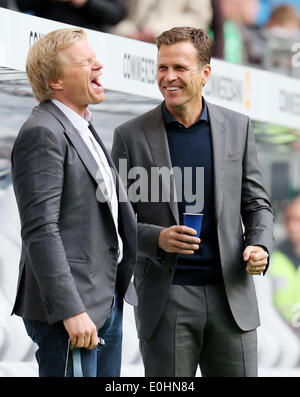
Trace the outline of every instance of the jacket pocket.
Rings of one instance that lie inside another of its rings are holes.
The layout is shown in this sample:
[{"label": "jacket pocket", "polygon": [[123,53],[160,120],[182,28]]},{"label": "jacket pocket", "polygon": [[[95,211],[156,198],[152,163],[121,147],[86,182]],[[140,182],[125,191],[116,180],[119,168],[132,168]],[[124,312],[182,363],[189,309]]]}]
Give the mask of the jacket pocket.
[{"label": "jacket pocket", "polygon": [[87,262],[86,259],[79,258],[75,258],[67,257],[68,261],[71,263],[81,263],[85,264]]}]

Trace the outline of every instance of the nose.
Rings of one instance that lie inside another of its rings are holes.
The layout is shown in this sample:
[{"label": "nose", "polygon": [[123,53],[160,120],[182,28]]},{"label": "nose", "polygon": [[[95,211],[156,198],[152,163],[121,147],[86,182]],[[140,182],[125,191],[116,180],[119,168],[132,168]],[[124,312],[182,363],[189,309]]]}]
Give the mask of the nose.
[{"label": "nose", "polygon": [[97,59],[95,58],[94,64],[93,65],[93,69],[96,70],[100,70],[104,67],[102,63]]},{"label": "nose", "polygon": [[177,79],[177,76],[174,70],[175,69],[168,69],[165,74],[164,78],[167,82],[171,82]]}]

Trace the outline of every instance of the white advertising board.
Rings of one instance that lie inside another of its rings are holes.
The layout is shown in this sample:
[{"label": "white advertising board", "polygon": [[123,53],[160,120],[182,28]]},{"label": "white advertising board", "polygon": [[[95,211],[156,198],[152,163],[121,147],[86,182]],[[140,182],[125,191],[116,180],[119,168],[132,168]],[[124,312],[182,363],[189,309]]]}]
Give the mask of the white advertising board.
[{"label": "white advertising board", "polygon": [[[300,80],[291,78],[249,67],[229,63],[214,59],[212,59],[212,77],[204,89],[204,95],[211,102],[248,115],[255,120],[274,123],[300,130]],[[94,50],[98,58],[104,65],[102,80],[104,87],[108,89],[157,99],[161,99],[161,95],[156,84],[156,66],[157,50],[155,45],[86,29],[90,45]],[[41,36],[55,29],[70,26],[64,24],[5,9],[0,8],[0,66],[24,71],[27,53],[31,44]]]}]

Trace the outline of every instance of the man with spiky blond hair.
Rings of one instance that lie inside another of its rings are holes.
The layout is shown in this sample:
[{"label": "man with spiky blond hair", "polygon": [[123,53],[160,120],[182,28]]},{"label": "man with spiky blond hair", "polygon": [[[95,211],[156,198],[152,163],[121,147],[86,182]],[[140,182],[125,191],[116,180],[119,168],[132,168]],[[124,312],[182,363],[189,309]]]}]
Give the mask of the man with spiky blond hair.
[{"label": "man with spiky blond hair", "polygon": [[[89,121],[91,116],[87,105],[100,103],[106,98],[100,80],[103,66],[89,46],[85,32],[80,29],[69,28],[54,31],[40,38],[29,50],[26,69],[34,94],[39,103],[20,130],[12,154],[12,169],[13,183],[21,220],[22,249],[17,294],[13,312],[23,318],[28,334],[38,346],[36,355],[39,365],[39,376],[73,376],[76,371],[69,354],[68,346],[79,354],[83,376],[119,376],[121,361],[122,319],[123,297],[131,304],[136,304],[136,293],[130,281],[135,260],[136,240],[135,218],[130,204],[126,201],[119,202],[119,196],[122,192],[113,176],[115,169],[102,141]],[[98,347],[98,337],[104,339],[105,347]]]}]

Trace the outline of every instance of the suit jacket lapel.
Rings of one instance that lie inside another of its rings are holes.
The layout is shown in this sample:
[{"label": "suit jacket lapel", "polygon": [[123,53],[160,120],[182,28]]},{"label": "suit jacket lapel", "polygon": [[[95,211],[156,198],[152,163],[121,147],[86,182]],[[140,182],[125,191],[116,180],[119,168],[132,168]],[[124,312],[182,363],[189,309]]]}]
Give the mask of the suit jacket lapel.
[{"label": "suit jacket lapel", "polygon": [[[226,162],[226,128],[227,122],[226,120],[216,106],[206,102],[208,107],[208,111],[210,122],[212,141],[214,173],[215,208],[216,220],[217,224],[221,214],[223,191],[224,177],[224,173]],[[155,166],[172,168],[167,136],[162,116],[161,104],[149,114],[149,121],[144,128],[146,138],[152,154]],[[178,225],[179,222],[178,206],[176,199],[176,193],[174,176],[171,174],[170,187],[171,187],[169,204],[173,215]],[[169,187],[164,184],[163,188],[167,197]]]},{"label": "suit jacket lapel", "polygon": [[91,131],[93,135],[101,147],[106,157],[112,172],[118,197],[119,202],[129,202],[127,194],[123,185],[122,181],[120,181],[119,173],[118,173],[117,169],[101,139],[92,125],[90,125]]},{"label": "suit jacket lapel", "polygon": [[[171,170],[172,166],[169,149],[167,135],[163,120],[161,104],[150,113],[148,122],[144,128],[145,135],[153,157],[154,166],[159,167],[157,168],[165,167]],[[163,179],[162,190],[163,198],[169,203],[171,211],[177,224],[179,224],[179,219],[178,206],[176,198],[176,194],[175,179],[172,173],[169,180]]]},{"label": "suit jacket lapel", "polygon": [[212,140],[213,156],[214,178],[215,206],[216,219],[217,225],[220,217],[222,205],[224,175],[226,155],[226,135],[225,130],[227,121],[226,120],[216,106],[206,102],[207,104],[210,123]]},{"label": "suit jacket lapel", "polygon": [[[61,110],[50,101],[41,102],[39,106],[43,108],[49,112],[54,115],[64,128],[66,134],[74,147],[80,158],[83,163],[97,184],[98,187],[99,201],[107,203],[106,196],[104,189],[105,187],[103,183],[99,183],[103,181],[103,177],[96,161],[80,135],[79,132]],[[100,139],[98,136],[98,142]],[[103,149],[103,144],[101,146]]]},{"label": "suit jacket lapel", "polygon": [[136,235],[136,230],[135,215],[132,207],[130,203],[124,186],[120,179],[119,174],[107,150],[99,136],[93,126],[90,123],[90,129],[93,135],[101,147],[106,157],[112,172],[113,177],[115,184],[118,200],[118,228],[123,240],[127,239],[131,236]]},{"label": "suit jacket lapel", "polygon": [[103,151],[106,157],[110,167],[116,171],[116,168],[107,150],[98,134],[94,128],[92,124],[90,124],[90,129],[93,135],[99,144]]}]

